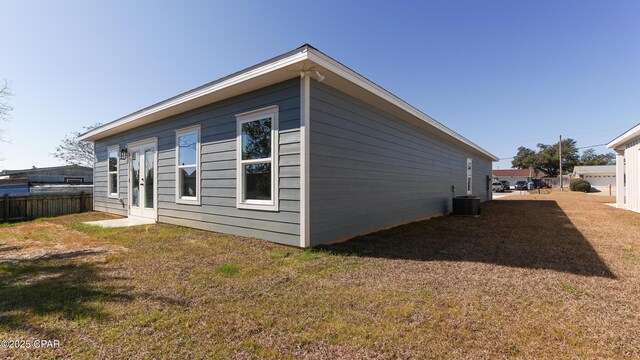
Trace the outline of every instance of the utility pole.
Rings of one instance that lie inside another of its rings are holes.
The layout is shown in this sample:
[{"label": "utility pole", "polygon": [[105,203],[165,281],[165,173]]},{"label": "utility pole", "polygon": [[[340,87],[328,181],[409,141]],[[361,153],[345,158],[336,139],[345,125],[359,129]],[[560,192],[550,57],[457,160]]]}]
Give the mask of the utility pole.
[{"label": "utility pole", "polygon": [[562,146],[561,141],[562,143],[562,138],[560,134],[559,141],[559,161],[560,189],[562,193],[563,191],[563,186],[562,167]]}]

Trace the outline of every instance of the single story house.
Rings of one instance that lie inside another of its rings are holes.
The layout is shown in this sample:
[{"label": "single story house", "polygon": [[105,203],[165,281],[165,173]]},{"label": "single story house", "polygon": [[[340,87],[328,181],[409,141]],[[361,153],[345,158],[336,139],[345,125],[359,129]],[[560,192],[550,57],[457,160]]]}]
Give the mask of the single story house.
[{"label": "single story house", "polygon": [[526,181],[527,183],[538,177],[540,172],[532,168],[526,169],[512,169],[496,170],[492,170],[492,174],[494,181],[508,181],[512,186],[518,181]]},{"label": "single story house", "polygon": [[0,196],[7,194],[10,196],[25,196],[33,194],[79,194],[82,192],[88,193],[92,192],[93,174],[93,169],[90,167],[75,165],[64,165],[66,166],[45,167],[14,170],[4,170],[0,172]]},{"label": "single story house", "polygon": [[591,183],[592,187],[602,191],[607,190],[611,185],[612,191],[615,191],[616,181],[616,165],[593,165],[591,166],[575,166],[573,170],[572,177],[573,179],[577,178],[581,178]]},{"label": "single story house", "polygon": [[610,142],[607,147],[616,151],[616,188],[625,190],[616,192],[616,206],[619,208],[625,208],[636,212],[640,212],[640,123]]},{"label": "single story house", "polygon": [[491,199],[490,179],[492,164],[498,158],[349,68],[306,43],[299,48],[143,109],[83,134],[80,139],[94,142],[96,156],[95,169],[94,210],[225,233],[254,237],[289,245],[307,247],[344,240],[362,234],[452,211],[452,195],[476,195],[484,201]]}]

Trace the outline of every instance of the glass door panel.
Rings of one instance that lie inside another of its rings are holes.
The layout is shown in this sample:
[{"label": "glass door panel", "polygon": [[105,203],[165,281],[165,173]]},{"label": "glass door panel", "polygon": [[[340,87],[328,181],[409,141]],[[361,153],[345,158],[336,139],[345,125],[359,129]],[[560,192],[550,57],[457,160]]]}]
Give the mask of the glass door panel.
[{"label": "glass door panel", "polygon": [[152,142],[146,142],[139,145],[130,147],[130,202],[129,215],[153,219],[156,219],[157,215],[155,206],[156,200],[156,181],[155,177],[156,167],[156,145]]},{"label": "glass door panel", "polygon": [[155,160],[155,152],[153,148],[145,149],[144,158],[145,171],[144,184],[144,207],[148,209],[154,209],[154,195],[155,189],[154,182]]},{"label": "glass door panel", "polygon": [[131,153],[131,206],[138,208],[140,207],[140,194],[141,196],[140,187],[140,153],[137,151]]}]

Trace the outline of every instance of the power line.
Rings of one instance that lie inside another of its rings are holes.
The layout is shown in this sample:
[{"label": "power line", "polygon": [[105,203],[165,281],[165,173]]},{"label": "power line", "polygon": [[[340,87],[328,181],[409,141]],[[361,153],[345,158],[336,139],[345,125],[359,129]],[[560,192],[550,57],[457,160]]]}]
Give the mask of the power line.
[{"label": "power line", "polygon": [[[626,126],[624,127],[608,128],[594,129],[590,130],[592,131],[577,133],[569,134],[565,134],[566,138],[573,138],[579,136],[588,135],[610,131],[623,129],[627,129],[630,127]],[[504,145],[517,144],[521,144],[533,141],[536,139],[530,138],[526,139],[522,139],[517,141],[503,142],[501,143]],[[539,140],[539,136],[537,139]]]},{"label": "power line", "polygon": [[575,148],[579,150],[580,149],[590,148],[604,146],[608,145],[605,142],[604,144],[600,144],[588,146],[581,147]]}]

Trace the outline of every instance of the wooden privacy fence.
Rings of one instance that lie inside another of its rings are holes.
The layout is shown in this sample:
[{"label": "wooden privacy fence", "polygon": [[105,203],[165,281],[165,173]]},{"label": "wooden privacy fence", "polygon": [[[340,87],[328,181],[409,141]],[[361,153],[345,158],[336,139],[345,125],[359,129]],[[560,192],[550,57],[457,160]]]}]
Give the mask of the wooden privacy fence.
[{"label": "wooden privacy fence", "polygon": [[0,197],[0,221],[9,222],[7,221],[25,220],[83,212],[91,210],[93,203],[93,198],[92,194],[86,194],[82,193],[80,194],[31,195],[27,196],[8,196]]}]

